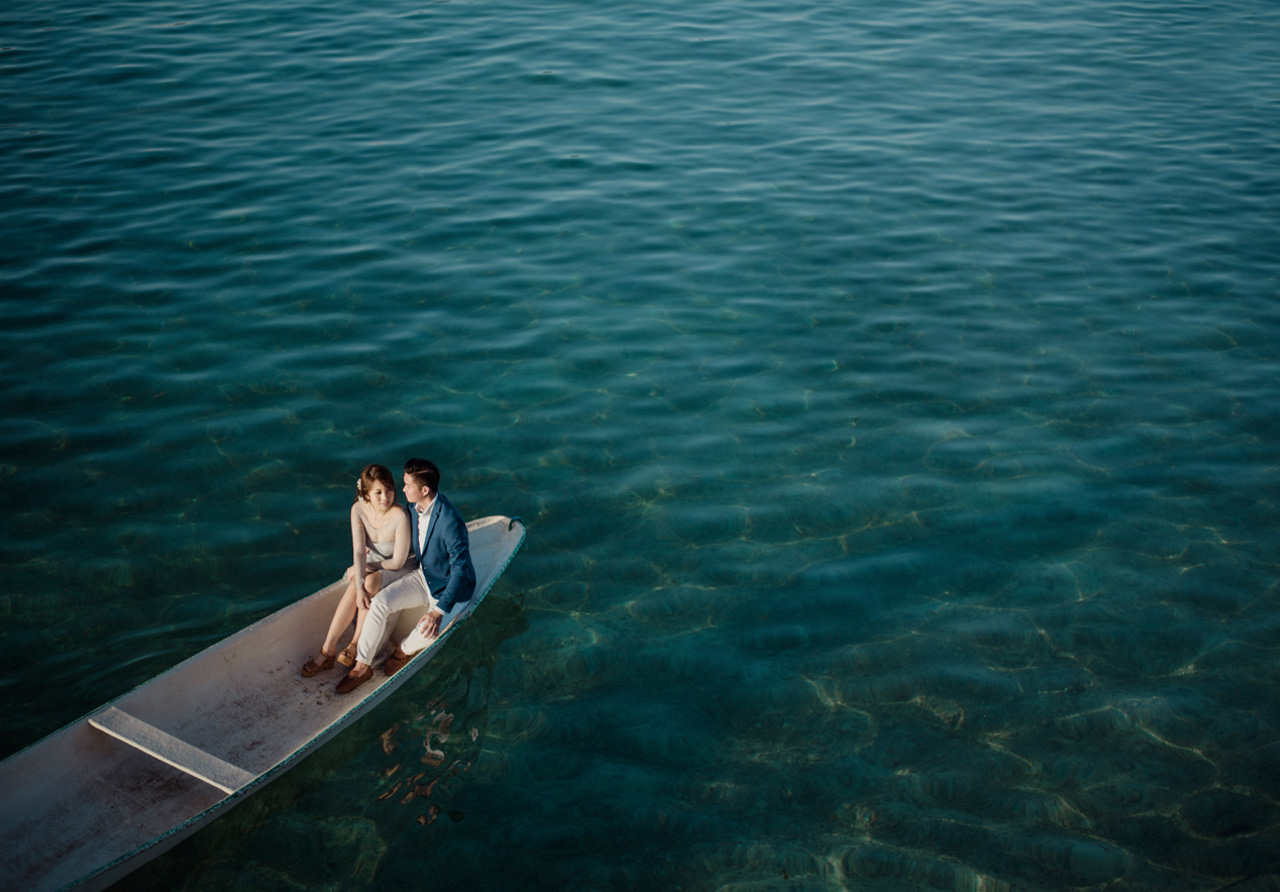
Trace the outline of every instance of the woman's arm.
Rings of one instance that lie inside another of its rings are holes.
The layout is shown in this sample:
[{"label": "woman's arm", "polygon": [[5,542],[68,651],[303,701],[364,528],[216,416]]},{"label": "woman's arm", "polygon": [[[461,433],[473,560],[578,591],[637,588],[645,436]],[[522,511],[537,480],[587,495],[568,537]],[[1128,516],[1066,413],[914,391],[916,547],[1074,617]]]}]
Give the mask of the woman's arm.
[{"label": "woman's arm", "polygon": [[366,537],[362,520],[359,511],[358,503],[353,503],[350,516],[353,554],[353,577],[356,583],[358,592],[363,592],[365,577],[369,569],[366,564]]},{"label": "woman's arm", "polygon": [[394,538],[394,549],[392,559],[383,562],[382,567],[389,570],[397,570],[405,566],[410,554],[411,538],[410,522],[406,512],[402,510],[396,523]]}]

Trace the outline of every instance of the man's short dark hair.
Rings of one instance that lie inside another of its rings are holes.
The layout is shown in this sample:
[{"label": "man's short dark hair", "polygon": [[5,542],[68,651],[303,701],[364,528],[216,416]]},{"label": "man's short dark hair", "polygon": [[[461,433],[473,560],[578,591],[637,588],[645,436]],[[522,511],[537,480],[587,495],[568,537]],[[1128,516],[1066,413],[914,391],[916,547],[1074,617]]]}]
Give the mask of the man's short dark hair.
[{"label": "man's short dark hair", "polygon": [[411,458],[404,464],[404,473],[413,477],[419,486],[425,486],[433,492],[438,491],[441,474],[437,466],[431,461],[420,458]]}]

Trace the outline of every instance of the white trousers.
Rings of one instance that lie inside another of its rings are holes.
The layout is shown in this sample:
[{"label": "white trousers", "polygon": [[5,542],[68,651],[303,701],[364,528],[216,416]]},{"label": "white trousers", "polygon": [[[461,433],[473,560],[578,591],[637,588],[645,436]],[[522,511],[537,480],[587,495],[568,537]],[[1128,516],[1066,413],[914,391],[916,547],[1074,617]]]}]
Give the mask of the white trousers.
[{"label": "white trousers", "polygon": [[[418,609],[422,616],[435,607],[436,599],[432,596],[422,573],[416,570],[386,585],[373,599],[357,645],[357,661],[370,666],[388,639],[401,611]],[[403,652],[410,655],[418,652],[435,640],[421,635],[416,626],[400,645]],[[441,634],[470,601],[455,605],[442,619],[440,629]]]},{"label": "white trousers", "polygon": [[469,606],[470,601],[462,603],[457,603],[443,616],[437,634],[430,638],[422,634],[417,625],[400,644],[402,652],[408,655],[413,655],[424,649],[444,633],[460,613]]}]

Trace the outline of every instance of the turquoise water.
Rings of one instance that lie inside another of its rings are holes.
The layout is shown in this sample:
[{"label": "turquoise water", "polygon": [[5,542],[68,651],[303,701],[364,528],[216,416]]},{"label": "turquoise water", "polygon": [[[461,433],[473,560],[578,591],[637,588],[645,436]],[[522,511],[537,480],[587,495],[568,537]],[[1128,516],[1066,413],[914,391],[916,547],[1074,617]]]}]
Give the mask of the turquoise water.
[{"label": "turquoise water", "polygon": [[0,12],[0,491],[5,716],[0,754],[13,752],[259,617],[335,579],[347,562],[345,514],[360,466],[426,454],[444,468],[444,492],[469,515],[520,514],[530,528],[524,549],[469,625],[402,693],[266,791],[122,884],[133,889],[464,889],[1252,890],[1280,886],[1280,629],[1276,516],[1280,485],[1280,10],[1260,2],[767,2],[247,3],[15,0]]}]

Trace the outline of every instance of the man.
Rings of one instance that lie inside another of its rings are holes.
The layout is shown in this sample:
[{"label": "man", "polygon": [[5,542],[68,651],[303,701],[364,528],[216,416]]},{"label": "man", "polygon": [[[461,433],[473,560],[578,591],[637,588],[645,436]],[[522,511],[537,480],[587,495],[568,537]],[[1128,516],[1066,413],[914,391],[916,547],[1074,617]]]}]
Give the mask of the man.
[{"label": "man", "polygon": [[460,513],[439,491],[440,473],[435,463],[415,457],[404,465],[403,490],[410,507],[412,543],[419,566],[417,570],[391,583],[373,598],[362,588],[358,595],[368,612],[357,647],[356,664],[337,687],[338,693],[350,693],[373,676],[372,662],[394,624],[393,619],[403,610],[425,607],[426,611],[415,628],[396,649],[384,666],[387,675],[393,675],[416,653],[429,644],[467,604],[474,594],[476,578],[470,554],[467,529]]}]

